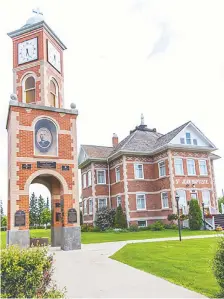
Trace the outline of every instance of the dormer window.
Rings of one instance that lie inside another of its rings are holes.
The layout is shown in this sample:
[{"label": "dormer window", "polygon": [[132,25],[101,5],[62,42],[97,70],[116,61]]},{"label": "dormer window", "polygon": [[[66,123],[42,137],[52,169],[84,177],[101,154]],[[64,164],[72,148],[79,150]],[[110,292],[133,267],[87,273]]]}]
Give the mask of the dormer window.
[{"label": "dormer window", "polygon": [[24,102],[28,104],[35,103],[35,80],[33,76],[30,76],[26,78],[24,84]]},{"label": "dormer window", "polygon": [[188,131],[186,134],[186,144],[191,144],[191,135]]},{"label": "dormer window", "polygon": [[197,142],[197,139],[193,139],[193,144],[195,145],[199,144]]}]

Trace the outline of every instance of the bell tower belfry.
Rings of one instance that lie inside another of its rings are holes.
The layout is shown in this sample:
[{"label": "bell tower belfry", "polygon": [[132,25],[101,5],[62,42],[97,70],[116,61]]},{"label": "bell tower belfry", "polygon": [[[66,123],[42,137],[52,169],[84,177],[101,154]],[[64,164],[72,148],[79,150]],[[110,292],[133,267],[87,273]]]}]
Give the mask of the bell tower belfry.
[{"label": "bell tower belfry", "polygon": [[78,180],[76,126],[76,119],[78,115],[75,104],[71,104],[71,109],[64,109],[64,91],[63,51],[67,48],[43,19],[43,14],[38,10],[34,10],[32,17],[28,19],[24,26],[8,34],[13,43],[13,91],[10,102],[7,122],[8,140],[8,221],[7,244],[18,244],[23,247],[28,247],[30,243],[29,224],[29,188],[32,183],[40,183],[45,185],[51,193],[51,209],[52,213],[51,230],[51,238],[52,246],[60,246],[64,250],[81,249],[80,234]]}]

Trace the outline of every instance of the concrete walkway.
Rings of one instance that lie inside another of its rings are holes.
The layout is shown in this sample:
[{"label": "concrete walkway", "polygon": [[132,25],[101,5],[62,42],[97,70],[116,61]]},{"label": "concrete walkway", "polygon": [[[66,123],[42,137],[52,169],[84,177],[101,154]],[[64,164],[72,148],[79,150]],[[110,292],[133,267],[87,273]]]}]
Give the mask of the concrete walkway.
[{"label": "concrete walkway", "polygon": [[[67,290],[67,297],[72,298],[159,298],[205,298],[204,296],[171,283],[163,279],[136,269],[116,261],[112,260],[108,257],[127,244],[131,243],[150,242],[159,242],[171,240],[178,240],[178,238],[163,238],[159,239],[137,240],[91,244],[86,244],[82,245],[82,249],[77,251],[65,251],[55,250],[55,278],[60,288],[66,286]],[[210,238],[219,236],[217,235],[197,236],[185,237],[182,239]]]}]

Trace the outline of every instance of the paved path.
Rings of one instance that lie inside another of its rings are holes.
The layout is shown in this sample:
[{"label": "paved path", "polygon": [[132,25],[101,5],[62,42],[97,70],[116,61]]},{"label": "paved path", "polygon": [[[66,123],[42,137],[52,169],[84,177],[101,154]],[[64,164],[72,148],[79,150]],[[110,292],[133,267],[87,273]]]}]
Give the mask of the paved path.
[{"label": "paved path", "polygon": [[[164,238],[160,239],[137,240],[92,244],[86,244],[82,245],[82,249],[77,251],[67,251],[55,250],[56,267],[55,274],[55,278],[60,287],[66,286],[67,290],[67,297],[72,298],[148,298],[205,298],[204,296],[181,287],[155,276],[136,269],[116,261],[112,260],[108,257],[125,245],[129,243],[150,242],[158,242],[170,240],[178,240],[178,238]],[[185,237],[182,239],[190,239],[210,237],[216,237],[216,235],[198,236]]]}]

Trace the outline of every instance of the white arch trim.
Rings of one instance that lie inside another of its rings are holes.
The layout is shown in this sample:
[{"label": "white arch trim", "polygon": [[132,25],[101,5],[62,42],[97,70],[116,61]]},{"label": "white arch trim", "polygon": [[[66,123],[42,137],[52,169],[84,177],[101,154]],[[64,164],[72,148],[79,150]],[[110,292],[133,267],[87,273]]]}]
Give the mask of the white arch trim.
[{"label": "white arch trim", "polygon": [[29,71],[24,74],[23,75],[20,79],[20,81],[21,85],[23,81],[24,82],[28,77],[32,76],[35,80],[36,81],[37,80],[37,76],[36,73],[33,72],[33,71]]},{"label": "white arch trim", "polygon": [[42,169],[33,173],[27,180],[25,184],[24,190],[28,195],[29,193],[29,189],[30,185],[34,179],[41,175],[51,175],[58,179],[60,182],[63,188],[64,194],[69,194],[72,192],[68,190],[68,186],[66,181],[62,175],[56,171],[51,169]]},{"label": "white arch trim", "polygon": [[57,81],[54,76],[50,76],[49,81],[49,91],[48,91],[50,94],[50,83],[52,80],[55,85],[56,89],[56,97],[55,102],[56,106],[54,107],[59,108],[59,85]]},{"label": "white arch trim", "polygon": [[59,123],[53,118],[49,116],[39,115],[41,116],[37,116],[32,122],[32,126],[31,124],[32,129],[34,129],[36,124],[38,121],[38,120],[43,119],[48,119],[54,123],[58,132],[60,129]]}]

